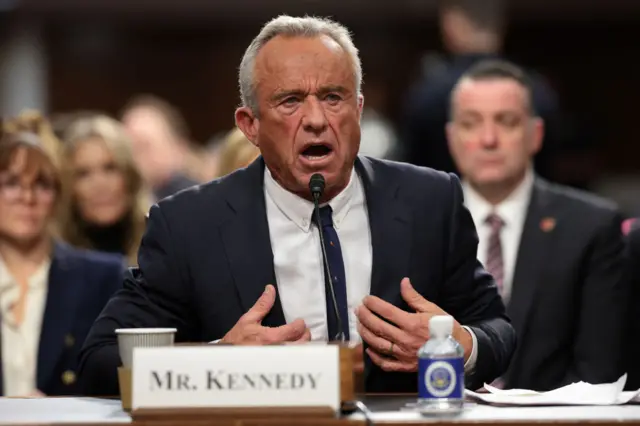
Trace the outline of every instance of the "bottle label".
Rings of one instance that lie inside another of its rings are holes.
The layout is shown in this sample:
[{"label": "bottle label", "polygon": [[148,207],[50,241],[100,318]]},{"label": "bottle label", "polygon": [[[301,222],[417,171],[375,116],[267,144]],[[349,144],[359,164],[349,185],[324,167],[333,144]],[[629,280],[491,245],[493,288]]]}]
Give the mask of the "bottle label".
[{"label": "bottle label", "polygon": [[419,398],[424,399],[437,399],[441,398],[452,399],[462,399],[464,395],[464,362],[463,358],[441,358],[439,359],[419,359]]}]

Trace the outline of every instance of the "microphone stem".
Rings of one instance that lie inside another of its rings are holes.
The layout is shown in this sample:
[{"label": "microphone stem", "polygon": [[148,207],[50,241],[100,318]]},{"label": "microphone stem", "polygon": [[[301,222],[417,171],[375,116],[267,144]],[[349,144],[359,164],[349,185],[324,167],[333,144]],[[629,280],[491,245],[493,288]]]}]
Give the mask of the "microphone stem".
[{"label": "microphone stem", "polygon": [[335,336],[339,341],[344,342],[345,340],[345,335],[343,331],[343,326],[334,289],[333,281],[327,257],[324,239],[319,206],[319,193],[313,193],[314,201],[314,211],[318,228],[323,259],[323,264],[327,278],[328,285],[333,307],[334,307],[335,315],[339,328],[339,332],[337,336]]}]

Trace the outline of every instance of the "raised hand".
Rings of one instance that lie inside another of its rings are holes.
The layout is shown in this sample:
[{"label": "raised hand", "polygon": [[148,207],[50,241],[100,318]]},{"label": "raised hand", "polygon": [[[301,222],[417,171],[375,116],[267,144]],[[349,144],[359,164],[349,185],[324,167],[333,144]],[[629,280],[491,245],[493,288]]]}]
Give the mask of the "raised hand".
[{"label": "raised hand", "polygon": [[[385,371],[391,371],[412,372],[417,371],[418,361],[417,355],[419,348],[429,339],[429,319],[435,315],[446,315],[445,311],[419,294],[412,286],[408,278],[404,278],[401,282],[401,295],[410,307],[417,312],[409,313],[375,296],[367,296],[363,301],[363,305],[358,307],[356,313],[359,321],[358,330],[363,340],[368,343],[367,353],[373,362]],[[469,355],[473,346],[471,335],[455,321],[453,335],[465,349],[465,360]]]},{"label": "raised hand", "polygon": [[245,313],[219,343],[225,344],[244,345],[261,345],[276,344],[288,342],[299,343],[309,341],[311,336],[308,328],[302,319],[298,319],[288,324],[278,327],[266,327],[261,324],[262,321],[272,308],[276,298],[276,291],[273,285],[267,285],[264,292],[249,311]]}]

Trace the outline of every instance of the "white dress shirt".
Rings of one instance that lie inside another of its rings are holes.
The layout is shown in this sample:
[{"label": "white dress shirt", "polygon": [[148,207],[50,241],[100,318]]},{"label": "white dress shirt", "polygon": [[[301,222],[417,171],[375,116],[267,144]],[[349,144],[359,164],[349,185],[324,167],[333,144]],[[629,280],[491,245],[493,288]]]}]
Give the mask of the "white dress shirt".
[{"label": "white dress shirt", "polygon": [[[312,221],[313,203],[286,190],[275,181],[267,168],[265,168],[264,185],[266,208],[278,290],[285,318],[288,323],[299,318],[303,319],[311,332],[311,339],[317,341],[328,340],[324,271],[318,230]],[[334,226],[339,237],[344,261],[347,290],[350,341],[361,342],[357,329],[357,320],[354,310],[370,292],[372,265],[372,253],[371,236],[365,194],[361,179],[354,170],[347,187],[328,203],[332,208]],[[475,364],[477,356],[477,340],[473,332],[465,327],[472,334],[473,344],[472,354],[465,365],[465,371],[470,371]],[[388,284],[400,286],[400,282]]]},{"label": "white dress shirt", "polygon": [[491,226],[485,221],[490,214],[497,214],[504,222],[500,235],[503,261],[503,300],[507,303],[510,297],[513,284],[513,279],[521,237],[534,183],[534,175],[532,170],[528,170],[522,182],[504,201],[495,206],[491,204],[472,188],[468,182],[463,182],[463,187],[465,203],[471,214],[479,237],[478,251],[477,255],[480,262],[486,266],[488,245],[491,233]]},{"label": "white dress shirt", "polygon": [[29,279],[23,321],[18,325],[9,309],[18,301],[20,289],[16,281],[0,257],[0,303],[2,350],[2,363],[4,382],[4,396],[28,396],[37,390],[37,363],[42,321],[46,302],[50,261],[45,261]]},{"label": "white dress shirt", "polygon": [[[324,274],[321,248],[318,231],[312,220],[314,204],[282,188],[273,178],[265,167],[264,188],[265,192],[266,208],[278,290],[286,321],[291,322],[298,318],[304,319],[311,332],[312,340],[327,340],[328,336]],[[346,188],[328,203],[332,207],[334,227],[339,237],[343,256],[347,286],[348,315],[349,331],[351,341],[360,341],[354,310],[370,292],[372,261],[372,252],[369,222],[362,182],[354,171]]]}]

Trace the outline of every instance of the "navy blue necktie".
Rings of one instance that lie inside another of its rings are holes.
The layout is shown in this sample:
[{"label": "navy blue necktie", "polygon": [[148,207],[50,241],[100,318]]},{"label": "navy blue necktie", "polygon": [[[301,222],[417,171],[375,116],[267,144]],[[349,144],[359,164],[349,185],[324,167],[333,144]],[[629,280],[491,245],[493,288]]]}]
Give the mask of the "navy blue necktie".
[{"label": "navy blue necktie", "polygon": [[[327,260],[332,276],[336,300],[342,324],[345,340],[349,341],[349,324],[346,279],[343,258],[338,234],[333,226],[332,213],[332,208],[328,205],[320,208],[321,233],[323,232]],[[327,275],[325,270],[325,285],[328,331],[329,341],[337,340],[340,330],[336,317]]]}]

